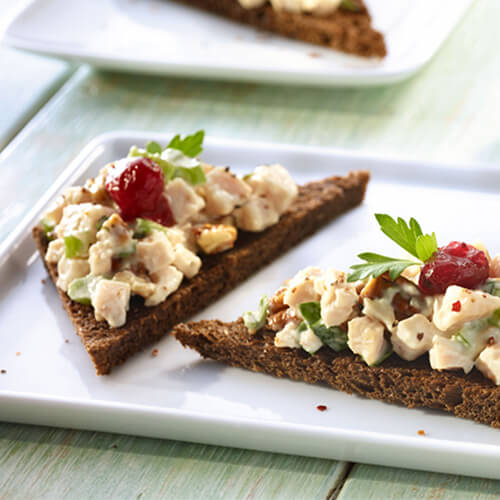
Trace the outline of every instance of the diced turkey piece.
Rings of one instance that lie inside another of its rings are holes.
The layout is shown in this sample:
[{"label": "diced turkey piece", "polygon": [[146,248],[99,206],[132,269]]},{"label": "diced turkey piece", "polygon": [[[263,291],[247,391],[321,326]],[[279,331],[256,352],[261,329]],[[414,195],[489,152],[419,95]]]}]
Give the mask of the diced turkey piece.
[{"label": "diced turkey piece", "polygon": [[144,264],[149,273],[154,273],[170,265],[174,258],[174,251],[165,233],[159,231],[153,230],[150,234],[138,242],[136,246],[136,255],[140,262]]},{"label": "diced turkey piece", "polygon": [[90,273],[96,276],[109,274],[112,270],[112,263],[113,251],[109,241],[99,241],[90,246],[89,251]]},{"label": "diced turkey piece", "polygon": [[170,265],[163,268],[156,272],[151,274],[151,279],[156,285],[156,289],[154,293],[146,299],[145,304],[147,306],[153,306],[162,302],[172,293],[177,290],[181,283],[183,278],[183,274],[173,266]]},{"label": "diced turkey piece", "polygon": [[176,244],[174,247],[174,256],[172,264],[188,278],[192,278],[194,276],[198,273],[202,263],[201,259],[194,253],[187,249],[184,245],[180,244]]},{"label": "diced turkey piece", "polygon": [[463,344],[455,339],[436,335],[433,339],[432,347],[429,351],[429,359],[431,367],[438,370],[445,370],[462,369],[466,374],[470,372],[474,365],[474,361]]},{"label": "diced turkey piece", "polygon": [[168,239],[174,248],[177,244],[181,244],[193,252],[196,252],[197,248],[193,231],[191,223],[188,223],[182,226],[173,226],[166,229],[166,234]]},{"label": "diced turkey piece", "polygon": [[426,352],[432,347],[433,336],[442,334],[423,314],[415,314],[412,316],[399,322],[396,328],[392,331],[391,342],[395,352],[403,359],[410,361],[415,360]]},{"label": "diced turkey piece", "polygon": [[157,285],[138,276],[130,271],[126,270],[117,273],[113,276],[113,280],[122,282],[127,283],[130,287],[132,294],[136,294],[141,296],[144,298],[148,298],[156,291]]},{"label": "diced turkey piece", "polygon": [[487,346],[480,354],[475,363],[475,367],[485,376],[491,380],[497,385],[500,385],[500,343],[495,343],[495,344]]},{"label": "diced turkey piece", "polygon": [[471,290],[454,285],[448,287],[443,297],[436,299],[434,307],[433,322],[439,330],[445,331],[450,330],[457,330],[465,323],[469,321],[484,318],[492,314],[496,309],[500,308],[500,297],[493,296],[478,290]]},{"label": "diced turkey piece", "polygon": [[130,284],[119,281],[114,281],[103,279],[98,282],[91,297],[91,301],[94,308],[96,321],[106,320],[111,327],[119,327],[126,323],[126,314],[129,307],[130,291]]},{"label": "diced turkey piece", "polygon": [[309,353],[313,354],[322,347],[323,343],[315,333],[309,328],[308,328],[300,333],[300,343],[301,347]]},{"label": "diced turkey piece", "polygon": [[370,367],[381,361],[383,357],[388,351],[389,345],[384,336],[384,326],[378,321],[368,317],[358,317],[348,321],[348,346],[355,354],[359,354]]},{"label": "diced turkey piece", "polygon": [[254,195],[266,199],[280,215],[287,210],[297,195],[298,189],[287,170],[281,165],[275,164],[267,166],[258,166],[246,181],[252,189]]},{"label": "diced turkey piece", "polygon": [[355,284],[347,283],[344,272],[331,269],[326,272],[323,280],[319,278],[315,280],[315,289],[321,293],[321,318],[327,327],[336,326],[342,324],[350,318],[359,299]]},{"label": "diced turkey piece", "polygon": [[221,224],[205,224],[202,226],[194,228],[194,231],[197,244],[205,254],[210,254],[219,253],[233,248],[237,237],[237,230],[234,226],[230,226]]},{"label": "diced turkey piece", "polygon": [[95,203],[102,204],[106,205],[111,204],[112,201],[105,187],[107,174],[108,170],[108,165],[100,171],[98,176],[94,178],[88,179],[85,184],[85,188],[90,192],[91,196],[91,200]]},{"label": "diced turkey piece", "polygon": [[215,167],[206,174],[206,183],[200,188],[205,200],[205,207],[204,211],[209,215],[214,216],[220,216],[230,214],[234,209],[236,205],[241,205],[249,199],[252,191],[248,184],[227,169],[222,167]]},{"label": "diced turkey piece", "polygon": [[85,259],[76,259],[68,258],[63,255],[61,259],[59,260],[57,268],[58,276],[56,284],[62,291],[67,291],[69,285],[74,279],[86,276],[90,272],[89,262]]},{"label": "diced turkey piece", "polygon": [[278,222],[280,215],[275,209],[273,205],[265,198],[253,198],[242,207],[234,210],[234,214],[237,227],[238,227],[246,231],[257,232],[262,231]]},{"label": "diced turkey piece", "polygon": [[379,321],[384,324],[388,331],[392,332],[394,328],[395,318],[394,310],[390,301],[387,298],[373,299],[366,297],[363,300],[363,314]]},{"label": "diced turkey piece", "polygon": [[102,218],[110,216],[113,212],[111,208],[90,203],[83,203],[78,205],[69,205],[64,207],[62,218],[56,229],[56,233],[59,238],[63,238],[67,236],[73,236],[81,240],[85,249],[91,242],[95,241],[97,230],[97,224]]},{"label": "diced turkey piece", "polygon": [[274,341],[274,346],[282,348],[286,347],[291,348],[296,348],[300,347],[300,332],[298,332],[296,323],[290,322],[285,325],[285,327],[276,333]]},{"label": "diced turkey piece", "polygon": [[168,199],[175,221],[179,224],[183,224],[200,212],[204,208],[205,204],[204,200],[195,191],[187,182],[180,178],[175,178],[166,184],[164,192]]},{"label": "diced turkey piece", "polygon": [[102,227],[97,234],[97,239],[100,241],[105,241],[109,240],[114,255],[116,255],[123,251],[127,251],[129,249],[132,242],[133,232],[123,220],[119,214],[115,213],[104,221]]},{"label": "diced turkey piece", "polygon": [[299,271],[288,283],[283,299],[284,304],[297,308],[302,303],[320,300],[320,295],[315,288],[315,278],[322,277],[322,271],[318,268],[312,267],[308,267],[303,270]]},{"label": "diced turkey piece", "polygon": [[79,204],[84,203],[90,203],[93,201],[91,192],[85,187],[79,186],[75,186],[73,187],[69,187],[64,191],[64,195],[65,205]]},{"label": "diced turkey piece", "polygon": [[57,263],[64,254],[65,250],[64,240],[62,238],[58,238],[51,241],[48,245],[47,252],[45,256],[46,261],[50,263]]}]

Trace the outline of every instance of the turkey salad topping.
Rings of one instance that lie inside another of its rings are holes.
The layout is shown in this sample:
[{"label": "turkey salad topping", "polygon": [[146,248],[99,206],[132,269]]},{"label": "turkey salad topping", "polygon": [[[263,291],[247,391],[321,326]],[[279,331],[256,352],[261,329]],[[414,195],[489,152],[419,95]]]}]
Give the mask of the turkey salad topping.
[{"label": "turkey salad topping", "polygon": [[[370,366],[378,365],[393,353],[405,360],[413,361],[428,352],[430,366],[437,370],[462,370],[467,374],[475,367],[496,384],[500,384],[500,254],[492,259],[482,244],[473,246],[463,243],[453,242],[445,247],[435,248],[423,262],[400,260],[394,272],[394,259],[385,260],[380,267],[371,253],[371,263],[352,266],[354,270],[349,276],[339,270],[310,267],[300,271],[269,299],[263,298],[258,312],[245,314],[243,318],[251,333],[264,326],[275,332],[274,345],[281,348],[301,348],[313,355],[321,348],[330,348],[338,352],[347,348],[359,356]],[[441,293],[429,294],[429,282],[422,282],[422,270],[432,263],[433,271],[428,277],[432,286],[444,288]],[[480,278],[473,282],[467,270],[469,265],[479,272]],[[365,270],[372,265],[369,274],[360,278],[359,269]],[[463,286],[464,278],[474,286]],[[445,252],[445,271],[441,268]],[[378,214],[377,219],[388,221],[383,217]],[[485,264],[488,272],[484,274]]]},{"label": "turkey salad topping", "polygon": [[237,240],[238,229],[246,231],[261,231],[276,223],[296,197],[298,189],[285,168],[280,165],[259,166],[250,174],[241,179],[225,167],[217,167],[200,162],[196,157],[201,151],[202,131],[182,139],[177,135],[164,150],[156,143],[149,143],[146,149],[132,147],[129,156],[105,166],[96,177],[87,181],[84,186],[68,188],[51,209],[45,213],[41,222],[49,242],[45,258],[48,263],[57,264],[57,286],[68,294],[72,300],[93,306],[96,320],[106,320],[111,328],[125,325],[131,295],[142,296],[145,306],[153,306],[162,302],[179,287],[184,277],[191,278],[198,273],[202,264],[199,253],[212,254],[231,249]]}]

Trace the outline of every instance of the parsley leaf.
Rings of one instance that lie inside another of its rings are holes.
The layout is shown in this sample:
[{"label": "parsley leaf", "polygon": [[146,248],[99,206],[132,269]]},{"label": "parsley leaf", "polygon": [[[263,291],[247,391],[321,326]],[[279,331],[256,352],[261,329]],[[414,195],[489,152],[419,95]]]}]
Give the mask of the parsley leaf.
[{"label": "parsley leaf", "polygon": [[432,235],[424,234],[418,222],[412,217],[408,223],[398,216],[397,221],[387,214],[374,214],[382,232],[413,256],[424,262],[429,259],[438,248],[436,237],[434,232]]},{"label": "parsley leaf", "polygon": [[182,140],[180,134],[176,135],[170,142],[167,146],[167,148],[175,149],[180,151],[187,156],[191,157],[195,157],[199,155],[203,150],[202,145],[204,138],[205,133],[203,130],[199,130],[199,131],[192,135],[186,135]]},{"label": "parsley leaf", "polygon": [[358,255],[359,258],[366,261],[366,263],[353,265],[350,268],[354,270],[347,277],[347,282],[352,282],[372,276],[375,278],[389,271],[390,280],[395,280],[405,268],[419,263],[409,260],[395,259],[377,254],[373,253],[363,253]]},{"label": "parsley leaf", "polygon": [[242,317],[245,325],[247,328],[250,334],[254,334],[263,327],[266,321],[267,314],[269,303],[268,297],[265,295],[263,295],[260,300],[256,311],[249,311],[244,313]]},{"label": "parsley leaf", "polygon": [[368,252],[357,255],[366,263],[351,266],[352,272],[347,276],[347,281],[351,282],[366,278],[371,276],[375,278],[387,272],[393,281],[408,267],[424,263],[429,260],[438,248],[437,239],[435,233],[429,234],[424,234],[418,222],[412,217],[408,223],[400,217],[396,220],[386,214],[374,214],[382,232],[413,256],[420,260],[414,261],[407,259],[396,259],[378,254]]}]

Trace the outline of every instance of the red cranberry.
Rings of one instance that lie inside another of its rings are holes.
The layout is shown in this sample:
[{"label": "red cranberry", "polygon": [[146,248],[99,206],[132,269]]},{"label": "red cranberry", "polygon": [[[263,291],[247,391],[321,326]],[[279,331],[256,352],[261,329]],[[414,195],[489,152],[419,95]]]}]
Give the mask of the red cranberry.
[{"label": "red cranberry", "polygon": [[456,285],[468,288],[475,288],[482,284],[489,276],[489,264],[485,254],[481,251],[472,246],[462,242],[453,241],[446,246],[438,249],[433,256],[422,268],[419,280],[419,287],[423,294],[430,295],[444,293],[447,287],[452,285]]},{"label": "red cranberry", "polygon": [[164,175],[162,170],[155,162],[148,158],[141,157],[129,161],[126,167],[116,176],[110,179],[106,184],[106,188],[111,197],[116,203],[124,220],[131,220],[137,217],[147,218],[168,226],[176,224],[167,199],[163,194],[164,188]]}]

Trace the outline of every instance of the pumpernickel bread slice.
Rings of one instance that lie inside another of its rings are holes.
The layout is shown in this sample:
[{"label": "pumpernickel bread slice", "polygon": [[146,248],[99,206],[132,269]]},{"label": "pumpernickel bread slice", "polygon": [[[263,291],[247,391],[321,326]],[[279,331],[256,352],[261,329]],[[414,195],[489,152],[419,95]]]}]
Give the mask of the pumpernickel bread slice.
[{"label": "pumpernickel bread slice", "polygon": [[279,348],[274,345],[275,332],[264,328],[255,334],[250,335],[241,318],[232,323],[210,320],[177,325],[172,333],[183,345],[196,350],[204,357],[224,362],[233,366],[315,384],[325,384],[348,393],[357,393],[368,398],[402,404],[410,408],[423,407],[444,410],[461,417],[500,428],[500,387],[495,385],[475,369],[467,375],[462,372],[432,370],[426,358],[422,357],[412,362],[402,360],[394,354],[380,365],[371,367],[347,349],[338,353],[324,346],[312,356],[301,349]]},{"label": "pumpernickel bread slice", "polygon": [[[248,277],[340,214],[359,204],[363,199],[370,173],[358,170],[343,177],[334,176],[317,182],[312,182],[300,187],[298,197],[277,224],[260,233],[240,233],[234,248],[224,253],[203,257],[203,264],[199,273],[191,279],[185,279],[180,288],[159,305],[145,308],[143,298],[132,296],[125,326],[111,329],[105,321],[96,321],[92,307],[73,302],[62,289],[58,291],[67,312],[95,366],[97,374],[109,374],[113,368],[149,344],[156,341],[169,332],[172,327],[213,302]],[[41,227],[34,227],[33,235],[42,256],[46,253],[48,242]],[[43,260],[53,282],[57,281],[57,268],[55,264],[48,264]]]},{"label": "pumpernickel bread slice", "polygon": [[370,15],[362,0],[356,0],[358,10],[352,10],[341,7],[327,17],[321,17],[284,11],[277,11],[269,4],[260,7],[249,9],[243,8],[237,0],[180,0],[183,2],[228,18],[241,23],[248,24],[260,29],[288,37],[365,57],[383,57],[388,53],[383,35],[372,27]]}]

